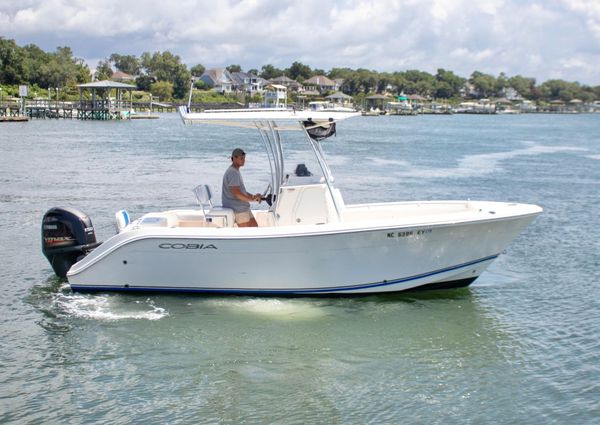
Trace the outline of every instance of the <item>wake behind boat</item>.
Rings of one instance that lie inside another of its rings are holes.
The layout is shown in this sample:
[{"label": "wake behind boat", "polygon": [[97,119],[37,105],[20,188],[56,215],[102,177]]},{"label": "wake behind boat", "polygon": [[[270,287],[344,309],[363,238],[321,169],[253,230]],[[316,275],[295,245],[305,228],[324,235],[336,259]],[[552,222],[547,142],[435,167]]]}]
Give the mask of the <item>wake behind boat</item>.
[{"label": "wake behind boat", "polygon": [[[79,291],[153,291],[275,295],[352,295],[403,291],[416,288],[443,288],[467,286],[477,278],[543,209],[535,205],[477,201],[447,201],[399,202],[347,205],[335,183],[321,146],[322,141],[335,134],[337,122],[360,114],[343,111],[299,111],[284,109],[206,111],[192,114],[184,106],[179,111],[184,124],[229,125],[251,128],[260,133],[268,156],[271,178],[264,198],[270,202],[269,208],[252,211],[259,226],[255,228],[236,227],[232,210],[213,205],[211,189],[203,184],[194,189],[200,208],[151,212],[131,221],[125,210],[116,214],[118,233],[101,244],[97,242],[91,220],[82,212],[68,208],[53,208],[44,215],[42,227],[43,250],[58,276],[66,276],[72,289]],[[281,136],[288,131],[298,131],[304,134],[307,148],[317,160],[319,175],[307,178],[286,168],[286,145]]]}]

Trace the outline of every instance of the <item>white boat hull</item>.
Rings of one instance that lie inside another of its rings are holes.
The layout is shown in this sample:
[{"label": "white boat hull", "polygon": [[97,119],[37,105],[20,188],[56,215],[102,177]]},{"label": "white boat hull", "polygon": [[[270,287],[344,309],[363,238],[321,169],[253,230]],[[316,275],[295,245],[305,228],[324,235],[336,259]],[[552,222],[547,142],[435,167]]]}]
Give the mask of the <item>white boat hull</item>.
[{"label": "white boat hull", "polygon": [[[69,283],[75,291],[154,291],[220,293],[270,295],[352,295],[403,291],[423,287],[465,286],[474,281],[542,209],[534,205],[466,202],[459,204],[421,203],[417,206],[425,211],[440,209],[444,205],[452,212],[426,215],[423,219],[406,213],[417,210],[416,203],[402,211],[403,220],[395,219],[370,221],[367,227],[358,220],[352,221],[353,207],[348,207],[348,219],[343,223],[297,226],[243,228],[143,228],[124,232],[114,236],[72,267],[68,274]],[[356,206],[357,211],[373,210],[376,214],[377,206]]]},{"label": "white boat hull", "polygon": [[[416,288],[466,286],[476,279],[542,209],[535,205],[494,202],[449,201],[408,202],[346,205],[326,161],[320,141],[335,135],[337,122],[358,115],[354,112],[298,111],[291,109],[237,110],[217,110],[192,113],[184,106],[179,111],[184,123],[227,125],[257,129],[265,146],[272,178],[267,191],[268,210],[254,211],[258,228],[235,227],[233,210],[213,206],[208,185],[198,185],[194,190],[201,210],[174,210],[147,214],[131,223],[125,210],[116,214],[118,233],[97,247],[94,230],[89,217],[75,209],[53,208],[43,218],[43,251],[58,275],[67,277],[72,288],[79,291],[152,291],[222,293],[267,295],[355,295],[403,291]],[[318,164],[318,174],[286,171],[281,133],[285,130],[302,132]]]}]

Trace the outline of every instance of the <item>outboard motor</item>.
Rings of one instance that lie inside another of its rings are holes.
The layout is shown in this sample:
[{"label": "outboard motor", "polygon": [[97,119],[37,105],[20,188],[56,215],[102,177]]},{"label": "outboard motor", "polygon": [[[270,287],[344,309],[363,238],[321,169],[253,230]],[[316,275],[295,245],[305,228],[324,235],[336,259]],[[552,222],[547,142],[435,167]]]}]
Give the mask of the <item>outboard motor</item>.
[{"label": "outboard motor", "polygon": [[63,208],[55,207],[47,211],[43,218],[42,227],[42,251],[58,276],[64,278],[71,266],[101,244],[101,242],[96,242],[96,238],[93,226],[90,218],[84,213],[74,208]]},{"label": "outboard motor", "polygon": [[296,174],[294,175],[301,177],[305,177],[312,176],[312,173],[308,170],[307,166],[303,163],[299,163],[296,168],[294,173]]}]

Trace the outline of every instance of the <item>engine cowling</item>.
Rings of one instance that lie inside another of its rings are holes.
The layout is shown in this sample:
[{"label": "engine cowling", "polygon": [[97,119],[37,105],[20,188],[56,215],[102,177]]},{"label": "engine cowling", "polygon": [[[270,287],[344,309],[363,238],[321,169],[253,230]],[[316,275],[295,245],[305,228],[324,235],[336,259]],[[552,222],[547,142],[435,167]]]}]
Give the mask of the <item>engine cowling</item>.
[{"label": "engine cowling", "polygon": [[50,263],[55,273],[60,277],[65,278],[70,267],[102,243],[97,241],[91,219],[88,215],[74,208],[66,207],[53,207],[45,213],[42,223],[42,251]]}]

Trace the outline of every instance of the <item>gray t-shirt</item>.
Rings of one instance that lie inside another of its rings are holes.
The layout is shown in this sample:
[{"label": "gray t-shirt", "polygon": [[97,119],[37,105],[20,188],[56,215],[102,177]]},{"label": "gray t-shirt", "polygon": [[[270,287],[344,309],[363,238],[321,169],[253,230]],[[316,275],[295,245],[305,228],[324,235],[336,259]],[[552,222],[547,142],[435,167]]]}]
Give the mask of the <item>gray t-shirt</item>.
[{"label": "gray t-shirt", "polygon": [[233,186],[237,186],[243,194],[247,194],[240,171],[231,165],[226,171],[223,177],[222,192],[222,207],[233,209],[235,213],[249,211],[250,209],[250,203],[246,201],[242,201],[235,197],[230,188]]}]

